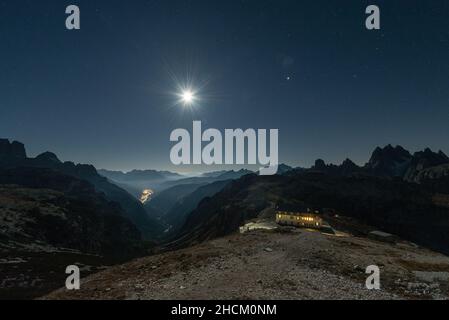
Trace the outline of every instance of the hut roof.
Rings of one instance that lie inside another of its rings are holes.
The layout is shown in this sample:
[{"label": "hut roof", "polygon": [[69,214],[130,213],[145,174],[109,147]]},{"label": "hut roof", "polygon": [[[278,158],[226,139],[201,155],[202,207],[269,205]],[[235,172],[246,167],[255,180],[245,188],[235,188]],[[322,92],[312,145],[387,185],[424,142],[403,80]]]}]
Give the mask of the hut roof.
[{"label": "hut roof", "polygon": [[283,205],[278,205],[276,208],[277,211],[294,212],[298,212],[302,213],[311,212],[311,213],[315,211],[312,207],[304,205],[293,205],[287,204],[289,205],[281,204]]}]

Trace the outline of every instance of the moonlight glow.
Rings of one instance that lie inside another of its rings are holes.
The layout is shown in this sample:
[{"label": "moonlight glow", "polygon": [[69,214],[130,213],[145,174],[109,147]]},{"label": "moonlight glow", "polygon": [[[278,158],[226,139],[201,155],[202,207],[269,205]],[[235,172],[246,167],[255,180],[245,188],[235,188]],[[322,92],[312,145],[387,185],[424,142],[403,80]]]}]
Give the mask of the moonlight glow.
[{"label": "moonlight glow", "polygon": [[193,90],[189,88],[183,87],[185,88],[179,88],[179,91],[177,95],[179,98],[178,103],[185,107],[191,107],[195,105],[198,101],[198,97],[197,96],[196,91]]},{"label": "moonlight glow", "polygon": [[195,98],[194,94],[193,92],[189,90],[185,90],[184,92],[183,90],[181,97],[184,104],[185,105],[191,105],[193,102]]}]

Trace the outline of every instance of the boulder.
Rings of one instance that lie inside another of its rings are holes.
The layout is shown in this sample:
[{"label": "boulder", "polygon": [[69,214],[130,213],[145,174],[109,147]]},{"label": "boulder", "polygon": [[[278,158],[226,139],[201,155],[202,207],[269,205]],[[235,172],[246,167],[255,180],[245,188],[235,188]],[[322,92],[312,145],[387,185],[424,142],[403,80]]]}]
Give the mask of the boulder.
[{"label": "boulder", "polygon": [[368,238],[375,240],[384,242],[391,243],[395,244],[397,241],[397,237],[391,234],[385,232],[379,231],[373,231],[368,233]]}]

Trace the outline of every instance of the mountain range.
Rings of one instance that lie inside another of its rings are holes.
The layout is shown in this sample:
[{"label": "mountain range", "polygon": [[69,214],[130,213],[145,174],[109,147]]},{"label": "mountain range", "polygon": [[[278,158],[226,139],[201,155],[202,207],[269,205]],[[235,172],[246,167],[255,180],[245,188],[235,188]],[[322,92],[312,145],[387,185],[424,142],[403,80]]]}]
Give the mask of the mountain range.
[{"label": "mountain range", "polygon": [[184,177],[179,174],[168,171],[146,170],[134,170],[127,172],[106,170],[101,168],[98,173],[104,176],[113,180],[121,182],[132,181],[156,181],[163,180],[178,179]]},{"label": "mountain range", "polygon": [[150,189],[154,191],[159,191],[163,189],[162,185],[169,181],[175,181],[184,178],[184,176],[168,171],[146,170],[133,170],[125,173],[121,171],[113,171],[101,169],[97,173],[107,178],[112,182],[127,191],[134,196],[138,198],[144,189]]},{"label": "mountain range", "polygon": [[315,162],[315,165],[310,168],[311,171],[320,172],[333,175],[348,176],[356,174],[361,174],[379,177],[392,178],[399,178],[405,181],[419,183],[424,179],[429,178],[439,178],[449,175],[448,165],[449,163],[449,157],[441,151],[435,152],[428,148],[422,151],[412,154],[400,146],[393,147],[392,145],[388,145],[383,148],[377,147],[373,152],[368,162],[363,166],[358,166],[348,158],[340,165],[326,164],[323,160],[319,159]]},{"label": "mountain range", "polygon": [[[294,168],[281,163],[277,176],[260,176],[249,170],[211,172],[194,177],[186,177],[166,171],[146,170],[135,170],[127,173],[103,170],[97,171],[94,166],[61,161],[54,153],[45,152],[33,158],[27,156],[24,144],[0,138],[0,250],[4,256],[24,257],[27,262],[20,266],[29,269],[32,262],[44,277],[51,277],[49,263],[54,260],[53,267],[58,269],[65,261],[53,258],[75,253],[80,261],[91,260],[91,256],[112,257],[122,260],[163,250],[174,250],[236,232],[240,226],[253,219],[274,220],[275,207],[281,205],[320,207],[330,222],[336,215],[347,217],[449,255],[449,158],[441,151],[435,152],[429,149],[412,153],[399,146],[376,147],[366,165],[358,166],[348,158],[339,165],[327,164],[319,158],[311,168]],[[143,188],[155,188],[155,197],[144,205],[137,200]],[[103,257],[95,263],[104,264]]]},{"label": "mountain range", "polygon": [[[34,179],[34,183],[33,187],[48,187],[45,183],[51,179],[43,179],[40,169],[49,169],[53,171],[52,176],[53,180],[59,174],[77,178],[85,181],[91,184],[97,193],[101,193],[110,201],[118,203],[121,207],[123,216],[133,222],[138,228],[146,240],[154,240],[153,235],[160,232],[165,228],[147,214],[141,203],[133,196],[104,177],[98,174],[98,173],[93,165],[75,164],[69,161],[65,162],[60,161],[54,153],[48,152],[43,153],[33,158],[27,157],[24,145],[16,141],[10,142],[5,139],[0,139],[0,170],[6,170],[13,169],[19,172],[24,168],[34,168],[36,175],[41,179]],[[23,181],[19,183],[27,183],[33,179],[32,174],[29,174],[29,181]],[[0,185],[8,182],[0,180]]]}]

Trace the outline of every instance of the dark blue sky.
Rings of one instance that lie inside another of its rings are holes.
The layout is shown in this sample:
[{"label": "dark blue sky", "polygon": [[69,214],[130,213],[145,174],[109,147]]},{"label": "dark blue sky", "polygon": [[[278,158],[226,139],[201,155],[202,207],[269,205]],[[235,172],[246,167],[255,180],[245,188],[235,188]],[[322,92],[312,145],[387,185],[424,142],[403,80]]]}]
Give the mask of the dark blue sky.
[{"label": "dark blue sky", "polygon": [[[217,128],[280,128],[280,162],[309,167],[317,157],[336,164],[348,157],[363,164],[376,145],[400,144],[412,151],[428,147],[449,152],[449,1],[334,1],[194,0],[190,1],[156,0],[77,0],[2,0],[0,4],[0,136],[25,142],[30,156],[50,149],[63,159],[92,164],[100,168],[118,169],[149,168],[169,168],[170,132],[179,126],[191,130],[192,120],[202,120],[206,126]],[[192,112],[175,105],[176,78],[182,80],[191,77],[195,86],[200,87],[201,104]],[[65,30],[65,6],[76,3],[81,9],[81,31]],[[375,3],[381,8],[381,31],[365,30],[365,7]]]}]

